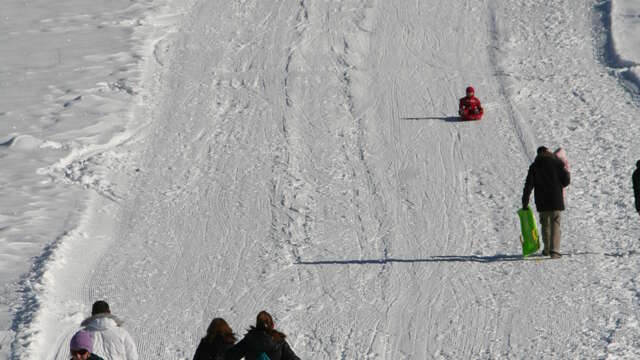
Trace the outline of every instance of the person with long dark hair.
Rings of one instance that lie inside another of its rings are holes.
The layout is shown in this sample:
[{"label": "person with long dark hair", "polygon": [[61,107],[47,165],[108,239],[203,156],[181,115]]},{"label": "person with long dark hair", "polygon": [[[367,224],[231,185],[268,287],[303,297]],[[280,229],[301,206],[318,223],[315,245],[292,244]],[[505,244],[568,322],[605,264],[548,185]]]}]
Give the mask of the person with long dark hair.
[{"label": "person with long dark hair", "polygon": [[275,325],[272,316],[265,311],[261,311],[257,316],[256,325],[251,327],[243,339],[227,351],[225,360],[238,360],[244,357],[247,360],[267,359],[272,360],[300,360],[300,358],[296,355],[287,342],[285,334],[275,329]]},{"label": "person with long dark hair", "polygon": [[225,360],[224,353],[235,344],[236,338],[227,322],[221,318],[214,318],[207,329],[207,333],[205,337],[202,338],[197,348],[193,360]]}]

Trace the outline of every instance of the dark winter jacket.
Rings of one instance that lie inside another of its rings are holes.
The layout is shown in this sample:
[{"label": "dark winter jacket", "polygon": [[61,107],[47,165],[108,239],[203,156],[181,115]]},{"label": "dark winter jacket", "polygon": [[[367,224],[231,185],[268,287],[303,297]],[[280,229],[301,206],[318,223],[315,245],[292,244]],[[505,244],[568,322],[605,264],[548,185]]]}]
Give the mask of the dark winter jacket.
[{"label": "dark winter jacket", "polygon": [[202,339],[196,350],[193,360],[225,360],[224,353],[233,346],[233,342],[225,342],[222,337],[217,337],[211,342],[205,339]]},{"label": "dark winter jacket", "polygon": [[88,360],[104,360],[103,358],[99,356],[92,353],[91,352],[90,358],[89,356]]},{"label": "dark winter jacket", "polygon": [[635,203],[635,207],[638,212],[640,212],[640,159],[637,163],[637,167],[632,176],[633,187],[634,191]]},{"label": "dark winter jacket", "polygon": [[256,360],[260,354],[264,352],[272,360],[301,360],[293,351],[282,335],[282,339],[276,340],[268,333],[264,330],[255,329],[251,329],[240,342],[227,351],[225,360],[238,360],[243,357],[247,360]]},{"label": "dark winter jacket", "polygon": [[523,208],[527,207],[529,202],[531,191],[535,190],[534,194],[537,212],[565,210],[562,189],[570,184],[570,174],[564,167],[562,161],[549,152],[544,152],[536,157],[533,163],[529,168],[523,191],[522,202]]}]

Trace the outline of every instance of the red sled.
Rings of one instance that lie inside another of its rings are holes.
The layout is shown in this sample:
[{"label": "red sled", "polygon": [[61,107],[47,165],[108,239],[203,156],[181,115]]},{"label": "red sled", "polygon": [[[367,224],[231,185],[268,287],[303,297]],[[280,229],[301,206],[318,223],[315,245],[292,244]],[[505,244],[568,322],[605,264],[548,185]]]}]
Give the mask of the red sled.
[{"label": "red sled", "polygon": [[460,116],[462,120],[468,121],[479,120],[481,119],[483,115],[483,111],[481,110],[477,112],[471,112],[467,110],[465,111],[460,110]]}]

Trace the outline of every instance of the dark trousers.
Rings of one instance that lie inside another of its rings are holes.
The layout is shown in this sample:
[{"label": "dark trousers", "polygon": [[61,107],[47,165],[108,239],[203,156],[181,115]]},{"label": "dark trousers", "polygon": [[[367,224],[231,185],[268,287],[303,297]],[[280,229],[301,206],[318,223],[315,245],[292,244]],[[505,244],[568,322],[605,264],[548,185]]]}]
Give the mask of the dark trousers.
[{"label": "dark trousers", "polygon": [[561,227],[561,211],[541,211],[540,214],[541,229],[544,246],[543,253],[548,254],[552,252],[560,253]]}]

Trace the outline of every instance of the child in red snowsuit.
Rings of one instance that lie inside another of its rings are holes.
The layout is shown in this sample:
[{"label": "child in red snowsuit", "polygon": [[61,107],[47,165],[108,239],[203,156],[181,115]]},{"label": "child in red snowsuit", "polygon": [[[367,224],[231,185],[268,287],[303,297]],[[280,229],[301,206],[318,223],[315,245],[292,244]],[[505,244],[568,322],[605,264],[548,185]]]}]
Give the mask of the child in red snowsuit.
[{"label": "child in red snowsuit", "polygon": [[459,113],[463,120],[478,120],[482,118],[483,113],[483,109],[481,105],[480,100],[474,96],[475,91],[473,87],[469,86],[466,90],[466,96],[460,99],[459,104]]}]

